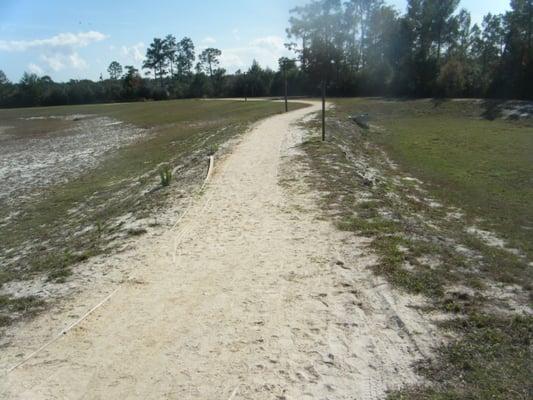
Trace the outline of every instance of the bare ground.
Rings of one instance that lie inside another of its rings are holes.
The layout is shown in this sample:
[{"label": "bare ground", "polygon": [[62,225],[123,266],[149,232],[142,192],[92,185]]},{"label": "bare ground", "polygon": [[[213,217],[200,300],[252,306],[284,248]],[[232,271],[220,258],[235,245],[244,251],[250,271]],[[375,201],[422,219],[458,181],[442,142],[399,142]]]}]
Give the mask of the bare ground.
[{"label": "bare ground", "polygon": [[74,178],[88,169],[94,168],[99,162],[103,154],[138,140],[147,135],[148,131],[108,117],[97,117],[93,115],[69,115],[67,116],[35,117],[20,119],[21,131],[35,129],[35,123],[29,124],[35,120],[46,124],[52,122],[66,124],[62,129],[44,134],[28,134],[10,135],[11,130],[0,126],[0,204],[5,202],[5,206],[15,207],[31,195],[38,196],[40,189]]},{"label": "bare ground", "polygon": [[[303,183],[304,167],[293,162],[303,132],[295,123],[319,108],[315,102],[308,108],[273,117],[256,125],[228,157],[217,165],[212,180],[174,229],[137,239],[135,247],[112,258],[118,270],[129,271],[129,278],[91,285],[74,300],[27,324],[16,326],[17,332],[1,355],[0,396],[12,399],[99,398],[260,399],[382,399],[386,391],[420,381],[411,368],[413,362],[429,355],[430,349],[438,340],[432,324],[413,307],[421,304],[421,299],[399,294],[369,271],[375,257],[369,254],[364,239],[340,231],[321,218],[314,193]],[[109,300],[75,327],[14,370],[8,371],[111,293]],[[280,178],[292,184],[279,185]]]}]

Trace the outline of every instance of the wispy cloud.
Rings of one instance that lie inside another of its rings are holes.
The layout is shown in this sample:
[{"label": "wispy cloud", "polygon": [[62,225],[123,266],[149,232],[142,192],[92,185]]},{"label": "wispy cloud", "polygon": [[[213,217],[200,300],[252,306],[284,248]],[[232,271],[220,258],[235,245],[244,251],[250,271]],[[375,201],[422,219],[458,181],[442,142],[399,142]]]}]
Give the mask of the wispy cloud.
[{"label": "wispy cloud", "polygon": [[28,64],[27,68],[29,72],[39,75],[43,75],[44,74],[44,70],[38,65],[34,63],[29,63],[31,64]]},{"label": "wispy cloud", "polygon": [[90,32],[70,33],[61,33],[55,36],[49,38],[29,40],[14,40],[8,41],[4,40],[0,40],[0,51],[22,52],[33,49],[49,49],[72,48],[78,48],[85,47],[92,43],[104,40],[108,37],[104,34],[96,31],[88,31]]},{"label": "wispy cloud", "polygon": [[0,51],[11,52],[28,52],[35,55],[39,62],[33,62],[27,65],[28,71],[41,75],[45,73],[56,72],[67,69],[78,70],[78,71],[88,69],[88,63],[79,53],[80,49],[87,47],[94,43],[102,41],[109,37],[101,32],[93,31],[88,32],[70,33],[61,33],[52,37],[29,40],[0,40]]},{"label": "wispy cloud", "polygon": [[214,44],[216,43],[216,39],[210,36],[208,36],[203,39],[202,38],[202,43],[206,45]]},{"label": "wispy cloud", "polygon": [[138,42],[138,43],[131,46],[125,46],[125,45],[121,47],[121,52],[122,56],[129,60],[133,61],[134,63],[138,63],[142,61],[144,59],[144,55],[145,45],[143,42]]},{"label": "wispy cloud", "polygon": [[238,69],[244,69],[249,67],[254,59],[263,67],[269,67],[273,69],[277,69],[279,57],[290,56],[291,52],[285,48],[283,38],[279,36],[266,36],[251,40],[246,46],[222,49],[221,61],[221,65],[229,71],[232,72]]},{"label": "wispy cloud", "polygon": [[47,65],[50,70],[57,72],[66,68],[72,68],[78,70],[82,70],[87,69],[88,66],[86,61],[76,52],[66,54],[60,53],[49,54],[51,55],[43,54],[40,59]]}]

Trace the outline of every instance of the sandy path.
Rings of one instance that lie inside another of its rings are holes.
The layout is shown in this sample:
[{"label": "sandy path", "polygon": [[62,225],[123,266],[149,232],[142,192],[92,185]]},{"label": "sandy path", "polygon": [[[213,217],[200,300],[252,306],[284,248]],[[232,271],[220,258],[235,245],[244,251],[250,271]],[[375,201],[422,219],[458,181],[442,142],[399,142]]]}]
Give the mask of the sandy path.
[{"label": "sandy path", "polygon": [[392,293],[384,283],[372,277],[365,267],[373,260],[364,256],[364,241],[338,233],[328,222],[318,219],[312,196],[300,187],[287,191],[278,184],[280,173],[297,173],[286,164],[293,146],[301,137],[301,131],[293,123],[319,108],[316,102],[311,107],[266,119],[253,128],[225,161],[217,166],[210,184],[175,231],[162,236],[156,245],[143,249],[145,264],[107,303],[74,329],[19,368],[0,379],[0,393],[4,398],[21,399],[370,399],[383,397],[384,391],[416,379],[409,366],[426,348],[430,340],[425,321],[408,306],[409,301]]}]

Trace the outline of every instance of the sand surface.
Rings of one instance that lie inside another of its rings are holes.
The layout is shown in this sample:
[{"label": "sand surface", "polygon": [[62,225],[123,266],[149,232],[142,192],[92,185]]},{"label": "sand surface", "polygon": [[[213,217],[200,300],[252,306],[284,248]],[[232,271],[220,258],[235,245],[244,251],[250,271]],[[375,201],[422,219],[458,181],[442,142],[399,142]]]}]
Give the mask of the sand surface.
[{"label": "sand surface", "polygon": [[[4,353],[4,374],[0,378],[0,397],[14,399],[373,399],[384,397],[386,391],[419,380],[411,368],[412,363],[427,353],[436,336],[430,325],[412,306],[416,300],[393,292],[384,281],[373,276],[367,267],[376,261],[368,252],[365,239],[337,231],[316,209],[315,195],[298,178],[306,172],[292,162],[303,133],[295,123],[321,107],[313,101],[310,107],[265,119],[248,132],[230,155],[217,164],[208,185],[176,227],[160,236],[141,238],[133,252],[122,258],[122,263],[136,265],[129,279],[106,292],[101,289],[100,300],[112,292],[109,300],[75,327],[22,365],[8,373],[6,365],[18,362],[12,349]],[[25,356],[54,337],[52,329],[43,329],[43,317],[38,328],[21,328],[20,349]],[[280,178],[293,177],[293,184],[280,185]]]}]

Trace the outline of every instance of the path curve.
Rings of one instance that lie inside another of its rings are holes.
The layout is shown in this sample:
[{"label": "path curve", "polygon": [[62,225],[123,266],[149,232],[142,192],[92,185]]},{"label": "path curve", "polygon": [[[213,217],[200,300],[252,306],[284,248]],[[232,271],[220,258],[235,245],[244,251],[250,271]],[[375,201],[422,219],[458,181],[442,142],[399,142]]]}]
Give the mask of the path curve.
[{"label": "path curve", "polygon": [[404,332],[407,325],[423,331],[423,324],[398,296],[386,292],[382,282],[375,281],[365,268],[371,261],[364,253],[364,243],[337,232],[328,222],[317,218],[313,197],[303,192],[292,195],[279,184],[280,168],[283,172],[293,147],[302,138],[302,132],[295,123],[321,108],[319,102],[310,102],[310,107],[266,119],[254,126],[228,158],[218,165],[202,196],[196,201],[176,230],[162,237],[158,245],[146,250],[145,266],[105,304],[76,327],[19,368],[0,379],[0,395],[12,399],[369,399],[382,397],[386,390],[417,379],[408,365],[419,356],[420,345]]}]

